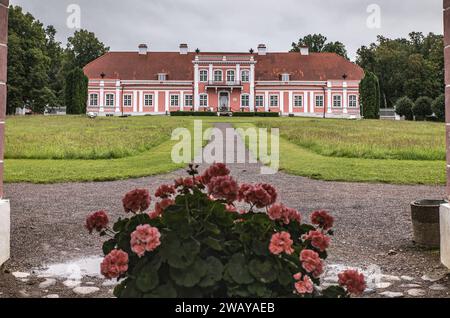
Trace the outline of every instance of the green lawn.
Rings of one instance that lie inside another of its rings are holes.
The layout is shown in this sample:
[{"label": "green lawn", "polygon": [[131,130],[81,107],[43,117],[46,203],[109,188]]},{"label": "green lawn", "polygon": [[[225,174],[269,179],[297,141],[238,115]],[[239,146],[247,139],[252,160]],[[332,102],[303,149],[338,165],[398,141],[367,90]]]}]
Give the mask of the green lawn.
[{"label": "green lawn", "polygon": [[[6,183],[17,182],[46,183],[90,181],[106,181],[133,178],[165,173],[186,166],[182,164],[172,163],[171,156],[172,147],[176,142],[170,140],[172,130],[179,127],[183,127],[193,130],[193,120],[185,118],[150,117],[110,118],[96,118],[95,120],[77,116],[52,117],[34,116],[32,117],[7,117],[6,143],[5,178]],[[193,149],[192,154],[198,153],[199,149]],[[205,123],[204,128],[208,128],[209,124]]]},{"label": "green lawn", "polygon": [[[445,161],[439,160],[412,160],[378,159],[348,158],[325,156],[314,152],[306,147],[302,147],[282,136],[280,142],[280,167],[282,171],[293,174],[321,180],[334,181],[369,182],[400,184],[415,184],[438,185],[445,184]],[[235,123],[233,126],[243,128],[255,127],[254,123]],[[280,135],[284,136],[284,125],[280,130]],[[265,158],[258,158],[263,162],[267,159]],[[385,122],[388,125],[392,124]],[[249,141],[246,141],[247,146]]]},{"label": "green lawn", "polygon": [[[173,128],[183,127],[192,129],[193,117],[155,117],[99,118],[94,120],[77,116],[47,117],[7,117],[5,165],[5,181],[41,183],[114,180],[145,176],[168,172],[183,166],[171,162],[170,153],[175,142],[169,141]],[[281,140],[280,153],[281,169],[289,173],[324,180],[395,183],[400,184],[445,184],[445,124],[412,122],[330,120],[299,118],[232,118],[202,117],[205,129],[218,121],[230,122],[237,127],[257,127],[280,128]]]}]

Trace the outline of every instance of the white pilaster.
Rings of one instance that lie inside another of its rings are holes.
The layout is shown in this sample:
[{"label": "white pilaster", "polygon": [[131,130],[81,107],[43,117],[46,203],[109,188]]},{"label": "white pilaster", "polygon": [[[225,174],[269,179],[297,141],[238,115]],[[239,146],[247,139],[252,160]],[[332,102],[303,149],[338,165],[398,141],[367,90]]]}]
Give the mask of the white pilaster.
[{"label": "white pilaster", "polygon": [[310,107],[311,113],[315,113],[315,108],[314,93],[312,90],[310,93]]},{"label": "white pilaster", "polygon": [[194,110],[198,112],[199,106],[199,68],[198,64],[194,64]]},{"label": "white pilaster", "polygon": [[120,80],[117,80],[116,83],[116,106],[115,111],[116,113],[120,113],[121,97],[121,92],[120,88],[121,84]]},{"label": "white pilaster", "polygon": [[135,89],[133,92],[133,104],[132,102],[133,108],[133,113],[136,113],[137,111],[137,103],[138,93]]},{"label": "white pilaster", "polygon": [[293,92],[291,91],[289,91],[289,114],[292,114],[293,112]]},{"label": "white pilaster", "polygon": [[165,111],[168,112],[170,108],[170,93],[169,91],[165,91]]},{"label": "white pilaster", "polygon": [[308,93],[306,90],[304,93],[303,100],[305,113],[309,113],[310,112],[309,107]]},{"label": "white pilaster", "polygon": [[265,111],[268,112],[269,110],[269,93],[267,90],[265,93],[264,103],[265,107]]},{"label": "white pilaster", "polygon": [[241,77],[240,71],[241,69],[240,64],[236,64],[236,75],[235,80],[236,82],[240,82],[242,78]]},{"label": "white pilaster", "polygon": [[159,91],[155,91],[154,96],[154,112],[157,113],[158,113],[159,101]]},{"label": "white pilaster", "polygon": [[100,108],[99,110],[100,112],[104,112],[104,101],[105,103],[104,99],[105,95],[104,97],[104,88],[105,84],[104,81],[100,81],[100,96],[99,100],[100,104]]},{"label": "white pilaster", "polygon": [[280,91],[280,108],[279,106],[281,113],[283,113],[284,109],[284,91]]},{"label": "white pilaster", "polygon": [[11,225],[10,221],[11,217],[10,212],[10,204],[9,200],[0,200],[0,266],[10,258],[10,241]]},{"label": "white pilaster", "polygon": [[143,113],[144,111],[144,93],[143,91],[139,91],[139,113]]},{"label": "white pilaster", "polygon": [[332,113],[332,84],[329,80],[327,83],[327,113]]},{"label": "white pilaster", "polygon": [[180,102],[179,100],[180,106],[180,111],[183,111],[184,109],[184,91],[181,91],[180,94]]},{"label": "white pilaster", "polygon": [[256,65],[252,64],[250,66],[250,95],[249,99],[250,103],[250,109],[252,112],[255,111],[255,66]]},{"label": "white pilaster", "polygon": [[343,113],[346,114],[348,113],[348,99],[347,90],[348,86],[347,82],[343,82]]},{"label": "white pilaster", "polygon": [[214,78],[213,69],[213,64],[209,64],[208,78],[209,82],[213,82]]}]

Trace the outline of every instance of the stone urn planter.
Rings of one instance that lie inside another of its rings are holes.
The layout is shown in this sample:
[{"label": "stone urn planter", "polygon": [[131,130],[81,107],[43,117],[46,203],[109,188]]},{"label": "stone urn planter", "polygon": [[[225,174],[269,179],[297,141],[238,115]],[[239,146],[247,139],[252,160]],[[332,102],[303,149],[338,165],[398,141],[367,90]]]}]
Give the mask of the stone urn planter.
[{"label": "stone urn planter", "polygon": [[420,200],[411,203],[411,213],[415,243],[421,246],[429,248],[440,248],[440,206],[448,202],[441,200]]}]

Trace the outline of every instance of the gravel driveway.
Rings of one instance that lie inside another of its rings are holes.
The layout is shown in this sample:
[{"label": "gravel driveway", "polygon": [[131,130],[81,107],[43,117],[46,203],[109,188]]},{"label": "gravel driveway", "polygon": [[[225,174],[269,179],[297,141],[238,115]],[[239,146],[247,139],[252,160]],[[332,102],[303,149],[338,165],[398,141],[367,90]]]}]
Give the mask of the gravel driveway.
[{"label": "gravel driveway", "polygon": [[[269,182],[279,190],[280,201],[303,212],[305,219],[314,209],[327,209],[336,217],[336,231],[327,263],[335,267],[352,266],[365,270],[381,269],[382,276],[368,292],[366,297],[403,297],[414,296],[449,297],[449,282],[446,269],[440,265],[438,251],[423,250],[413,245],[409,206],[410,201],[420,198],[441,199],[445,194],[445,187],[421,186],[408,186],[318,181],[279,172],[275,175],[259,175],[260,164],[234,164],[229,166],[240,182]],[[40,277],[38,270],[53,264],[68,264],[72,261],[101,255],[101,241],[96,235],[90,236],[83,227],[86,214],[101,209],[107,209],[114,220],[122,214],[121,201],[123,194],[136,187],[150,188],[152,193],[161,183],[170,182],[185,171],[177,171],[166,175],[114,182],[55,184],[51,185],[5,184],[6,197],[11,200],[12,220],[12,257],[0,275],[0,297],[111,297],[111,286],[95,275],[88,274],[77,280],[70,277]],[[228,128],[229,124],[216,124],[219,129]]]}]

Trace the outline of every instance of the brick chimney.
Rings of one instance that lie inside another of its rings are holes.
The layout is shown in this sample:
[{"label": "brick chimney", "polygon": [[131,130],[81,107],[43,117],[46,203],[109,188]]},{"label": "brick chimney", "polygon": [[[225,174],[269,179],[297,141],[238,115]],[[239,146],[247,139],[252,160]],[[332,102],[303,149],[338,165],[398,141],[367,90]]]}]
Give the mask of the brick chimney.
[{"label": "brick chimney", "polygon": [[309,54],[309,47],[307,46],[304,46],[300,47],[300,54],[306,56],[310,55]]},{"label": "brick chimney", "polygon": [[189,50],[188,45],[184,43],[182,43],[181,45],[180,43],[179,50],[180,48],[180,53],[181,55],[185,55],[188,54]]},{"label": "brick chimney", "polygon": [[259,44],[258,47],[258,55],[266,55],[267,53],[267,48],[265,44]]}]

